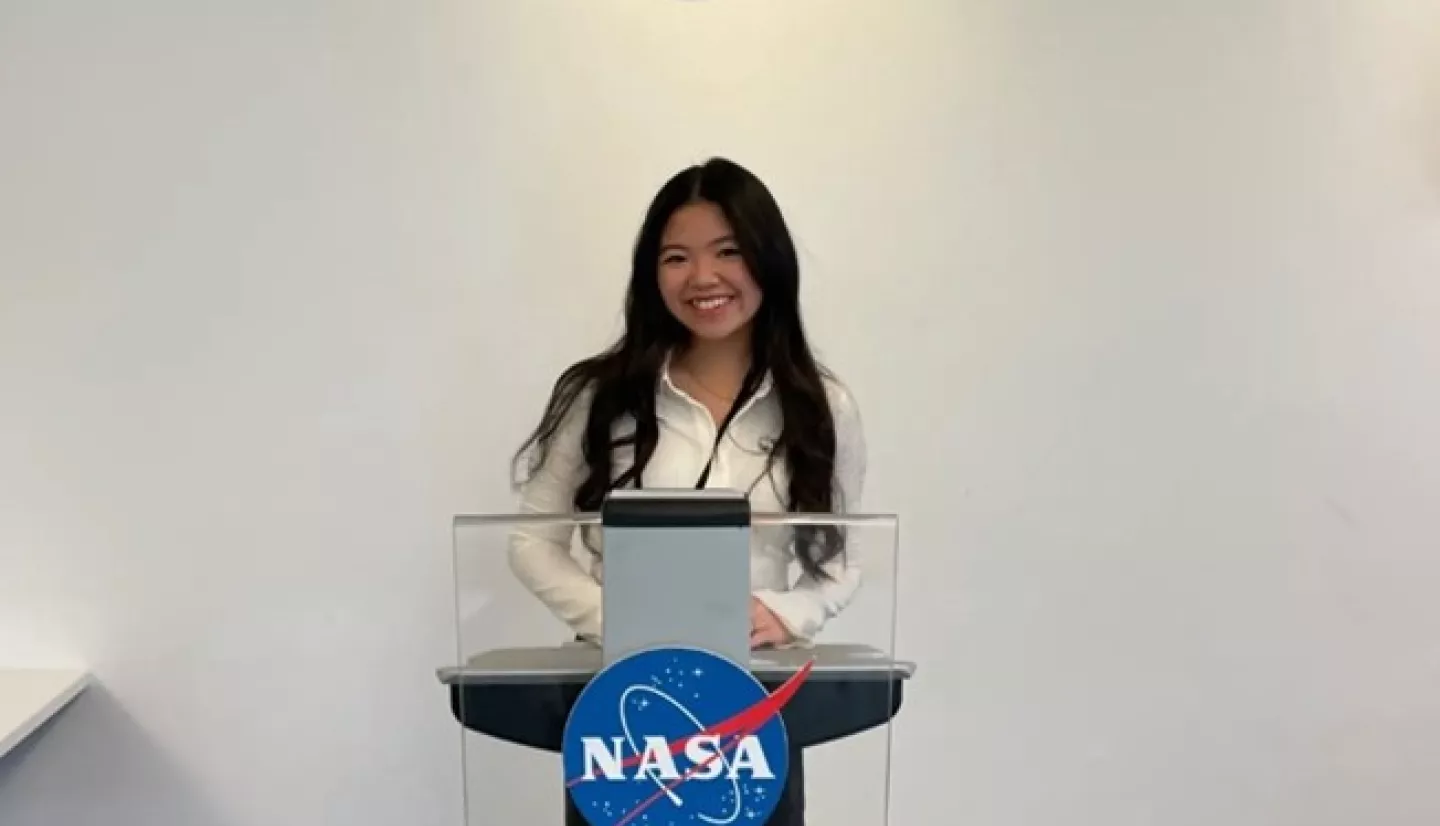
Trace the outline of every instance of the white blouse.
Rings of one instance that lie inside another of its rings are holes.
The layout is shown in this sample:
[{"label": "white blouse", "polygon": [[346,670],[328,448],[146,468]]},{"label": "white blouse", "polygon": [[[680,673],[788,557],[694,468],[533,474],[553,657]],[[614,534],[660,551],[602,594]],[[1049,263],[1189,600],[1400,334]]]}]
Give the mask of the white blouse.
[{"label": "white blouse", "polygon": [[[861,580],[850,537],[845,552],[826,565],[828,580],[801,574],[792,581],[791,568],[795,564],[788,527],[753,528],[750,565],[752,591],[804,645],[851,602]],[[579,636],[598,640],[602,627],[602,561],[586,547],[573,555],[574,525],[527,526],[512,533],[508,562],[518,579]],[[735,416],[716,452],[706,487],[746,491],[755,513],[783,512],[789,477],[781,459],[766,472],[767,456],[779,431],[782,416],[769,377]],[[645,488],[693,488],[711,455],[718,426],[706,407],[672,383],[667,366],[657,391],[658,444],[644,474]],[[545,463],[521,489],[521,512],[572,513],[574,491],[588,473],[581,451],[589,394],[581,395],[556,433]],[[837,436],[835,510],[838,514],[859,509],[866,464],[866,451],[859,409],[847,389],[836,380],[825,380]],[[617,475],[634,454],[617,458]]]}]

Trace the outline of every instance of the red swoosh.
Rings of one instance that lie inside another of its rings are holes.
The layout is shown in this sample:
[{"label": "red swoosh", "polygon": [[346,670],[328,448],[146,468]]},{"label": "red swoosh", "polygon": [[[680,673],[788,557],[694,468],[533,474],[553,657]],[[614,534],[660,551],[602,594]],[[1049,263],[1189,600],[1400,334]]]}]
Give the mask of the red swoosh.
[{"label": "red swoosh", "polygon": [[[667,743],[671,756],[681,753],[690,739],[697,736],[721,736],[738,735],[731,744],[730,748],[737,744],[743,735],[752,733],[760,728],[790,701],[813,669],[814,661],[810,660],[772,693],[756,704],[696,734]],[[623,760],[620,767],[627,768],[639,764],[644,754],[637,754]],[[583,776],[571,780],[566,784],[569,789],[583,780]]]}]

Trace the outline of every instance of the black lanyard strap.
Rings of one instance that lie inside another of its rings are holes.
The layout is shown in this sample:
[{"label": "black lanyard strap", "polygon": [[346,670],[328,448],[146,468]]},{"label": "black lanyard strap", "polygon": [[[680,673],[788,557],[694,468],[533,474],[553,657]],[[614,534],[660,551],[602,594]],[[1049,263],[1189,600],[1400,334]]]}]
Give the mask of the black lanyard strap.
[{"label": "black lanyard strap", "polygon": [[695,489],[703,489],[707,483],[713,467],[719,447],[729,427],[740,411],[758,389],[761,373],[752,367],[740,391],[719,427],[708,460],[695,484]]}]

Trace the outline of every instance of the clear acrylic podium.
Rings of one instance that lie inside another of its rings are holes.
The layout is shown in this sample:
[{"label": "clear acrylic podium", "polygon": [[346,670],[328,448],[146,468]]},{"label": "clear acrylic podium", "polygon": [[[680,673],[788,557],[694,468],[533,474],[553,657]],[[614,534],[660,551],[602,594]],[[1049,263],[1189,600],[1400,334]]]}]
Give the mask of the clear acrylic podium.
[{"label": "clear acrylic podium", "polygon": [[[510,547],[519,534],[568,541],[572,558],[586,570],[603,554],[604,534],[600,514],[461,515],[454,518],[455,603],[457,644],[456,660],[436,670],[460,730],[466,824],[585,824],[565,790],[560,757],[562,736],[571,708],[585,686],[605,665],[599,644],[580,640],[522,585],[509,564]],[[891,725],[901,706],[904,685],[916,667],[895,657],[897,518],[889,515],[751,514],[749,540],[768,549],[785,548],[797,529],[838,528],[845,536],[846,564],[860,570],[860,583],[847,605],[810,640],[750,652],[749,670],[770,692],[809,663],[809,676],[781,713],[790,744],[789,776],[784,795],[804,797],[804,819],[770,818],[770,824],[888,824]],[[687,645],[688,639],[668,637],[662,621],[655,632],[666,644]],[[684,583],[656,583],[657,590],[683,589]],[[790,564],[790,582],[800,578],[799,565]],[[735,823],[760,824],[758,820],[741,817]],[[701,816],[695,823],[722,822]]]}]

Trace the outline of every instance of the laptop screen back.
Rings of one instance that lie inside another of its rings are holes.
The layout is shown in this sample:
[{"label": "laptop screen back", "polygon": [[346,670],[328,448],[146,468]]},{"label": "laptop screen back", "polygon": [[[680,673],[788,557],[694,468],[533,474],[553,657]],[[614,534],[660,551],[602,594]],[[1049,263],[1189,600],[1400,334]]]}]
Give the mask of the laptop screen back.
[{"label": "laptop screen back", "polygon": [[602,509],[604,567],[603,582],[603,644],[605,665],[634,652],[659,646],[688,646],[704,649],[742,664],[749,663],[750,548],[749,503],[739,491],[686,490],[682,491],[615,491]]}]

